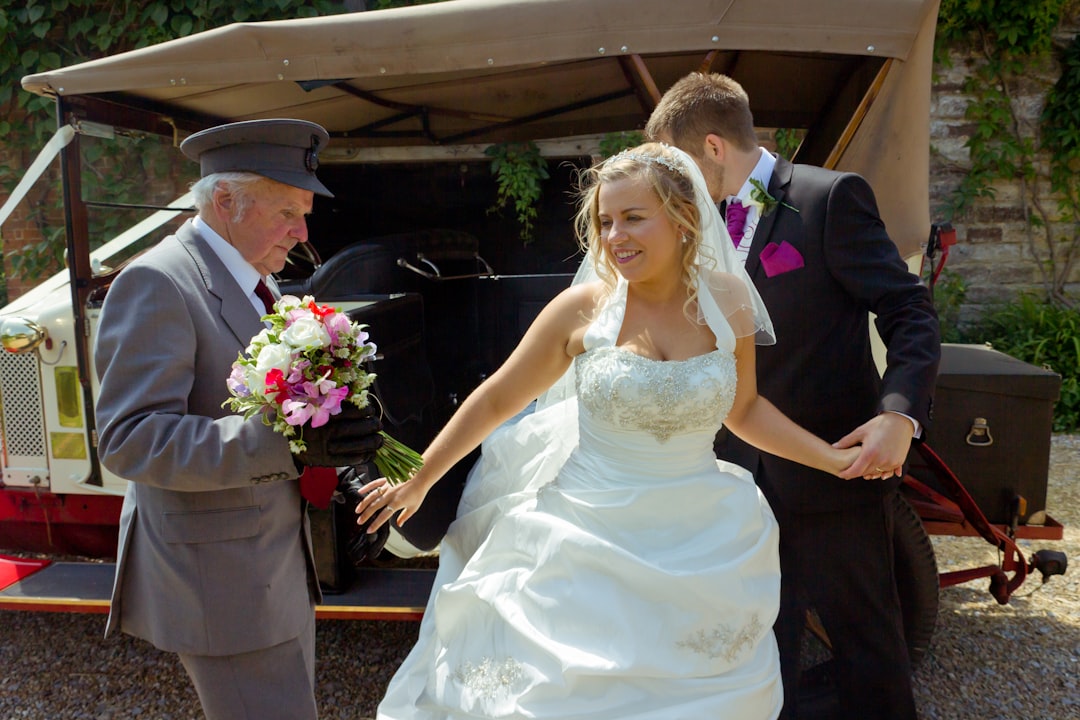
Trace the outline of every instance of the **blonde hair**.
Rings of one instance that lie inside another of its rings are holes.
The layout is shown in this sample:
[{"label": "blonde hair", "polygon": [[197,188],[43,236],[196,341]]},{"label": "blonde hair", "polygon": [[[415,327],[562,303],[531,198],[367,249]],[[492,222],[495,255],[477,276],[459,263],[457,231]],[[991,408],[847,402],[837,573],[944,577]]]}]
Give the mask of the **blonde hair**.
[{"label": "blonde hair", "polygon": [[622,152],[581,172],[578,179],[578,207],[574,222],[578,243],[607,289],[609,297],[617,282],[619,273],[604,247],[599,214],[599,189],[604,184],[626,179],[641,179],[647,182],[659,200],[664,211],[674,224],[685,229],[682,250],[682,277],[687,290],[687,300],[683,307],[689,319],[696,322],[697,272],[701,242],[701,219],[688,169],[682,168],[682,161],[672,153],[669,147],[660,143],[647,143]]}]

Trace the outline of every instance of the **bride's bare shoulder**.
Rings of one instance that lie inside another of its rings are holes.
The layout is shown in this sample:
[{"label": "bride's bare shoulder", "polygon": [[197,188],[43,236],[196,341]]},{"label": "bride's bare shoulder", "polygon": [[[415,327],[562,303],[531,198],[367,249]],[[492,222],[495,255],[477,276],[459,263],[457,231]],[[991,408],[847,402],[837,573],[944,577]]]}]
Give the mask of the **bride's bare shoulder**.
[{"label": "bride's bare shoulder", "polygon": [[561,314],[583,315],[590,318],[594,311],[601,303],[603,299],[609,292],[604,284],[600,281],[569,286],[552,300],[551,306]]},{"label": "bride's bare shoulder", "polygon": [[564,290],[551,301],[541,315],[546,317],[545,324],[561,338],[565,338],[565,346],[570,356],[575,356],[584,350],[584,336],[586,329],[595,317],[608,291],[602,282],[576,284]]}]

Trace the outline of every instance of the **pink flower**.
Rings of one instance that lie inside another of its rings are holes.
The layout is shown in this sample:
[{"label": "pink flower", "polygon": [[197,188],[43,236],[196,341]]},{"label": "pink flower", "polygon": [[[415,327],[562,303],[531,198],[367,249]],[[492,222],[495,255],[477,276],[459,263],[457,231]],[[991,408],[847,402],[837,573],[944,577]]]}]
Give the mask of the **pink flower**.
[{"label": "pink flower", "polygon": [[[352,334],[352,323],[345,313],[336,312],[326,316],[323,320],[324,326],[330,337],[331,343],[334,347],[339,347],[346,344]],[[342,337],[346,341],[342,343]]]},{"label": "pink flower", "polygon": [[324,394],[319,394],[320,389],[312,383],[303,383],[307,396],[302,399],[288,400],[281,405],[287,424],[295,426],[302,425],[310,420],[310,427],[319,427],[327,423],[330,417],[341,412],[341,402],[348,397],[349,391],[347,387],[333,387]]},{"label": "pink flower", "polygon": [[231,373],[227,381],[227,387],[232,394],[239,397],[251,396],[251,392],[247,385],[247,380],[244,367],[239,363],[234,363]]},{"label": "pink flower", "polygon": [[315,412],[315,407],[310,403],[303,400],[287,400],[281,405],[285,420],[289,425],[296,426],[302,425],[310,419]]}]

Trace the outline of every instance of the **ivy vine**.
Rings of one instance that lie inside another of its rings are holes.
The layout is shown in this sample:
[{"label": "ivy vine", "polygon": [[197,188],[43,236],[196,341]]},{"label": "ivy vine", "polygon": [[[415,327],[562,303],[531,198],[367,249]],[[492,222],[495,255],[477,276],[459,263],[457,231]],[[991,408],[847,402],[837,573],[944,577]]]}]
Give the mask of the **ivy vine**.
[{"label": "ivy vine", "polygon": [[778,128],[775,132],[775,138],[778,154],[788,160],[792,160],[799,148],[806,134],[806,130],[785,128]]},{"label": "ivy vine", "polygon": [[[1046,296],[1058,304],[1073,305],[1065,290],[1080,253],[1080,197],[1075,174],[1080,167],[1080,50],[1075,37],[1061,57],[1062,73],[1037,123],[1022,117],[1014,97],[1020,84],[1039,81],[1033,69],[1048,67],[1053,59],[1053,35],[1065,11],[1075,9],[1076,0],[942,0],[937,31],[936,61],[947,63],[947,49],[958,46],[971,51],[978,59],[963,86],[972,99],[965,113],[974,126],[966,145],[970,154],[970,167],[942,209],[949,220],[963,215],[980,199],[994,197],[997,180],[1019,184],[1026,228],[1026,245],[1040,272]],[[1042,166],[1049,166],[1049,177],[1041,170]]]},{"label": "ivy vine", "polygon": [[1051,157],[1050,174],[1051,189],[1059,197],[1058,208],[1059,215],[1071,224],[1071,241],[1065,245],[1070,252],[1064,260],[1063,273],[1066,277],[1077,259],[1076,250],[1080,233],[1080,36],[1075,36],[1062,53],[1060,59],[1062,74],[1048,95],[1046,105],[1042,115],[1042,150]]},{"label": "ivy vine", "polygon": [[[336,0],[174,0],[143,1],[123,0],[28,0],[0,5],[0,137],[8,161],[0,164],[0,182],[9,193],[33,157],[55,129],[54,101],[21,90],[21,78],[27,75],[131,50],[235,22],[270,20],[333,14],[345,11],[344,3]],[[42,240],[19,247],[4,246],[4,255],[11,260],[9,276],[17,275],[31,282],[61,268],[63,254],[61,196],[55,171],[48,181],[42,179],[27,198],[30,220],[38,227]],[[116,202],[140,202],[144,187],[153,181],[151,163],[112,155],[95,170],[88,170],[99,193]],[[102,238],[117,220],[91,218],[91,237]],[[148,151],[134,142],[128,148],[137,155]],[[142,174],[129,174],[142,166]],[[6,288],[0,286],[0,295],[6,296]]]},{"label": "ivy vine", "polygon": [[497,181],[497,200],[488,212],[500,211],[508,204],[513,204],[521,230],[521,240],[527,245],[533,240],[534,222],[538,216],[537,202],[542,194],[541,180],[548,179],[547,162],[541,155],[538,146],[532,142],[520,143],[502,143],[490,145],[484,153],[492,158],[491,170]]},{"label": "ivy vine", "polygon": [[599,153],[604,158],[608,158],[624,150],[644,143],[644,136],[642,132],[636,131],[629,131],[625,132],[613,132],[604,134],[598,144]]}]

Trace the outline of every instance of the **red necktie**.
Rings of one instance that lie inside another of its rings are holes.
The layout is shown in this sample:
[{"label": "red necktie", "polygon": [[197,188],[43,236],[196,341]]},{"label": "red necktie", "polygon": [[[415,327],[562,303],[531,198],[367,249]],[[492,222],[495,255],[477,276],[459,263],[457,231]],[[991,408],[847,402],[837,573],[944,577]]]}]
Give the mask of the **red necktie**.
[{"label": "red necktie", "polygon": [[276,300],[268,287],[260,277],[255,289],[255,293],[259,299],[263,302],[267,314],[272,313],[274,303]]},{"label": "red necktie", "polygon": [[[324,509],[329,507],[332,495],[338,484],[337,469],[330,467],[309,467],[304,468],[300,478],[300,490],[303,497],[309,502],[317,507]],[[264,281],[260,279],[255,289],[256,295],[261,299],[268,314],[273,312],[273,305],[276,300]]]}]

